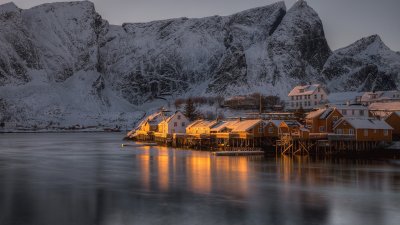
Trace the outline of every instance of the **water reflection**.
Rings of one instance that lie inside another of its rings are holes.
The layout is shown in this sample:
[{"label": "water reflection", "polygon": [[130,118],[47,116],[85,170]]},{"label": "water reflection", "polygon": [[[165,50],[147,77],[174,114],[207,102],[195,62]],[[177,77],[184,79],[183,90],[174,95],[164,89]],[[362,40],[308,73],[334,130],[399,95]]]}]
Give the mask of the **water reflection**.
[{"label": "water reflection", "polygon": [[333,159],[329,158],[295,157],[213,157],[207,152],[183,151],[162,147],[120,148],[120,136],[108,134],[38,134],[14,135],[8,134],[0,136],[0,224],[31,225],[75,224],[79,225],[160,224],[322,224],[330,225],[339,224],[397,224],[400,219],[400,167],[382,161]]}]

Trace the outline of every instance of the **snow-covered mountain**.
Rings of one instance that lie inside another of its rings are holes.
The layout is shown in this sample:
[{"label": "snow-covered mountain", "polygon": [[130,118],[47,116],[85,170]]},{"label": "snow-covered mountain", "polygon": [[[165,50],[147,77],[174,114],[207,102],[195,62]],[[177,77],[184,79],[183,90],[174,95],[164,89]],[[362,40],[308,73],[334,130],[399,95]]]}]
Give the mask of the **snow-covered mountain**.
[{"label": "snow-covered mountain", "polygon": [[326,62],[322,73],[332,92],[333,91],[360,91],[383,90],[392,90],[400,88],[400,54],[389,49],[382,41],[378,34],[359,40],[347,47],[338,50],[333,53]]},{"label": "snow-covered mountain", "polygon": [[[0,5],[0,121],[17,121],[32,125],[37,124],[59,123],[63,125],[82,124],[88,125],[103,124],[121,124],[132,123],[146,111],[183,96],[216,95],[226,96],[256,92],[285,96],[292,86],[302,82],[324,82],[337,91],[357,89],[362,82],[362,90],[377,88],[398,88],[400,55],[387,48],[377,36],[363,39],[348,47],[332,53],[326,41],[322,24],[316,12],[304,1],[298,1],[288,10],[283,2],[248,10],[229,16],[218,16],[196,19],[181,18],[143,23],[126,23],[121,26],[109,25],[95,10],[93,2],[84,1],[44,4],[24,11],[11,3]],[[389,77],[393,83],[384,83]]]}]

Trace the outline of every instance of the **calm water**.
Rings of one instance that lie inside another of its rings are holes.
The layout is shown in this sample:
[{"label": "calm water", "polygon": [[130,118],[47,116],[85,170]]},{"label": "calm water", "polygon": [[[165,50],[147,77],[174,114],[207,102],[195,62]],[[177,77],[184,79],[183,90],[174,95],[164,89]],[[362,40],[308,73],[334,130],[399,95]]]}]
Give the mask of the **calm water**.
[{"label": "calm water", "polygon": [[37,225],[52,225],[75,224],[80,225],[179,224],[216,224],[220,225],[229,224],[338,224],[365,225],[400,224],[400,166],[385,162],[338,160],[327,159],[315,160],[309,158],[287,157],[272,158],[256,157],[212,157],[209,153],[177,150],[161,147],[120,147],[122,134],[0,134],[0,224]]}]

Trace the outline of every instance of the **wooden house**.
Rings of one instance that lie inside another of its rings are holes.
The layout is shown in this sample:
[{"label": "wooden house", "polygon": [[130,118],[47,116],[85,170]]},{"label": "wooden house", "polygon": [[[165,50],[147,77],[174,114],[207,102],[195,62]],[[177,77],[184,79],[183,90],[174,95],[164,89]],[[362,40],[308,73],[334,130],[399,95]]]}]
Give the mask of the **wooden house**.
[{"label": "wooden house", "polygon": [[310,133],[332,133],[333,131],[333,127],[336,121],[337,121],[342,117],[343,117],[341,113],[335,108],[329,107],[324,107],[326,108],[319,109],[315,111],[310,112],[306,117],[306,126],[310,131]]},{"label": "wooden house", "polygon": [[393,135],[397,137],[395,138],[400,138],[400,112],[392,112],[392,113],[388,115],[388,116],[384,118],[384,121],[393,128]]},{"label": "wooden house", "polygon": [[243,120],[236,123],[231,131],[231,133],[236,134],[238,134],[238,137],[241,138],[245,139],[252,138],[259,138],[264,136],[264,124],[263,120],[259,119],[255,120]]},{"label": "wooden house", "polygon": [[218,124],[219,121],[216,120],[212,121],[201,120],[197,120],[193,122],[186,127],[186,133],[191,135],[200,134],[210,134],[211,130],[211,128],[217,124]]},{"label": "wooden house", "polygon": [[298,134],[301,127],[301,124],[299,122],[292,120],[284,120],[286,121],[282,121],[279,126],[279,134],[290,134],[288,135]]},{"label": "wooden house", "polygon": [[384,121],[376,119],[370,119],[354,118],[342,117],[334,126],[334,134],[330,135],[330,139],[339,140],[350,140],[368,142],[381,142],[379,141],[392,142],[392,134],[393,128]]},{"label": "wooden house", "polygon": [[270,121],[266,121],[264,127],[264,136],[270,138],[275,138],[279,137],[279,127],[282,121],[283,120],[268,120]]}]

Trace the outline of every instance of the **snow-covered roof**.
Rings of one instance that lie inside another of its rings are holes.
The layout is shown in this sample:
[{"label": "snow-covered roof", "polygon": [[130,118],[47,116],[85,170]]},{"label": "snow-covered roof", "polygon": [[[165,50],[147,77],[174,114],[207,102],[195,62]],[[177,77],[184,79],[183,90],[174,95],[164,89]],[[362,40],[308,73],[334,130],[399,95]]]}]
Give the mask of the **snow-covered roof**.
[{"label": "snow-covered roof", "polygon": [[364,93],[365,92],[339,92],[335,93],[330,93],[327,97],[327,98],[330,103],[337,104],[344,104],[348,102],[353,103],[355,102],[357,97],[361,97]]},{"label": "snow-covered roof", "polygon": [[396,102],[391,102],[373,103],[368,106],[369,110],[382,111],[400,111],[400,101]]},{"label": "snow-covered roof", "polygon": [[354,110],[352,109],[357,110],[368,110],[368,107],[367,106],[359,105],[355,105],[339,104],[337,105],[331,105],[331,106],[336,108],[340,110]]},{"label": "snow-covered roof", "polygon": [[326,110],[326,108],[320,108],[322,109],[318,109],[314,111],[312,111],[307,114],[306,119],[311,119],[316,117],[320,117]]},{"label": "snow-covered roof", "polygon": [[345,121],[349,123],[353,128],[358,129],[394,129],[389,125],[385,122],[386,121],[376,119],[356,118],[342,118],[334,125],[334,129],[335,128],[340,124]]},{"label": "snow-covered roof", "polygon": [[319,84],[313,84],[311,85],[297,86],[294,88],[292,90],[288,95],[289,97],[291,96],[306,95],[310,95],[316,92],[319,87],[321,87],[321,85]]},{"label": "snow-covered roof", "polygon": [[215,120],[213,121],[201,120],[197,120],[193,122],[194,123],[189,124],[187,128],[210,128],[217,124],[219,122]]},{"label": "snow-covered roof", "polygon": [[215,125],[211,128],[211,131],[216,132],[218,132],[225,128],[233,129],[235,124],[241,121],[237,120],[233,120],[231,121],[221,121]]},{"label": "snow-covered roof", "polygon": [[244,120],[239,122],[235,124],[233,129],[232,132],[246,132],[251,129],[255,126],[261,122],[263,121],[259,119],[257,120]]}]

